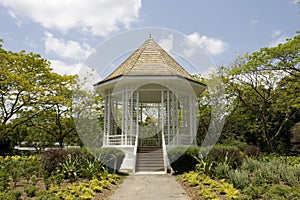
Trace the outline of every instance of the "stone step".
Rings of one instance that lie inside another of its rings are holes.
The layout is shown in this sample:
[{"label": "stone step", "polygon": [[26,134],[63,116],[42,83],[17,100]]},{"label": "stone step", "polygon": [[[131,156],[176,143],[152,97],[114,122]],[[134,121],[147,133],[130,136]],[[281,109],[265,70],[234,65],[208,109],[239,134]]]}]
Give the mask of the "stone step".
[{"label": "stone step", "polygon": [[147,172],[164,171],[164,166],[163,153],[162,148],[154,147],[139,147],[137,151],[136,166],[136,171],[139,172]]}]

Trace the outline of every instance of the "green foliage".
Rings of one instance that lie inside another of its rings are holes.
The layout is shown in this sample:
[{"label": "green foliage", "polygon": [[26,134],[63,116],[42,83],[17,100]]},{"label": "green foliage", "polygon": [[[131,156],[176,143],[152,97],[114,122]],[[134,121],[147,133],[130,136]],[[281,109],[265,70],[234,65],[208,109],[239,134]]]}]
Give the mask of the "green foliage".
[{"label": "green foliage", "polygon": [[67,160],[62,163],[59,163],[59,167],[58,172],[59,174],[63,174],[65,179],[69,179],[72,182],[76,181],[79,176],[80,170],[80,165],[77,158],[75,157],[74,159],[71,155]]},{"label": "green foliage", "polygon": [[299,41],[300,37],[299,33],[293,38],[288,40],[285,44],[281,44],[275,47],[266,47],[261,49],[257,52],[240,56],[229,66],[221,68],[220,72],[226,85],[226,90],[228,94],[228,99],[232,104],[232,109],[223,130],[223,136],[230,138],[238,138],[250,144],[257,145],[261,151],[287,153],[291,150],[297,153],[298,144],[298,136],[289,137],[291,136],[290,130],[293,125],[298,122],[299,116],[300,101],[299,92],[300,85],[299,54],[300,45]]},{"label": "green foliage", "polygon": [[27,197],[35,197],[36,195],[37,190],[36,187],[32,186],[28,186],[30,187],[25,188],[25,191],[27,195]]},{"label": "green foliage", "polygon": [[196,159],[198,162],[195,167],[195,171],[197,171],[199,173],[207,174],[207,175],[212,173],[214,168],[214,166],[212,166],[216,163],[213,161],[209,161],[211,160],[205,161],[204,159],[196,157]]},{"label": "green foliage", "polygon": [[263,194],[264,199],[283,199],[281,200],[289,199],[293,199],[295,200],[300,198],[300,195],[299,188],[295,187],[291,187],[282,185],[275,184],[277,185],[273,185]]},{"label": "green foliage", "polygon": [[0,192],[4,192],[8,190],[9,188],[9,174],[7,173],[7,169],[3,165],[2,163],[4,162],[0,162]]},{"label": "green foliage", "polygon": [[235,189],[233,185],[224,181],[225,180],[218,181],[211,179],[209,176],[195,172],[191,171],[193,172],[185,173],[181,177],[183,181],[188,182],[191,187],[195,187],[198,186],[199,188],[199,195],[204,197],[206,199],[214,199],[218,198],[222,195],[225,195],[226,199],[236,199],[239,195],[239,190]]},{"label": "green foliage", "polygon": [[220,163],[226,163],[231,168],[236,168],[241,165],[244,158],[244,156],[240,150],[236,147],[223,145],[215,145],[211,150],[208,155],[202,155],[201,152],[206,152],[205,148],[195,147],[188,147],[190,148],[182,147],[176,147],[168,149],[168,155],[171,165],[172,169],[177,173],[181,173],[190,171],[195,169],[196,165],[197,165],[198,170],[203,170],[207,173],[213,174],[215,167]]},{"label": "green foliage", "polygon": [[242,190],[245,196],[244,198],[248,197],[250,199],[256,199],[261,198],[261,197],[265,192],[267,188],[267,185],[258,185],[252,186],[254,185],[250,185],[246,187]]},{"label": "green foliage", "polygon": [[65,162],[65,161],[67,157],[68,153],[66,150],[62,149],[49,149],[51,150],[44,151],[42,155],[41,156],[41,164],[44,171],[44,176],[45,174],[46,178],[50,176],[52,172],[56,170],[58,168],[59,164]]},{"label": "green foliage", "polygon": [[16,200],[20,199],[20,198],[22,194],[23,193],[19,190],[14,190],[10,191],[6,193],[1,194],[0,192],[0,200]]},{"label": "green foliage", "polygon": [[230,180],[235,186],[236,187],[241,189],[247,187],[250,182],[249,177],[249,173],[248,175],[247,171],[243,171],[238,169],[234,170],[232,170],[228,172],[228,176]]},{"label": "green foliage", "polygon": [[122,163],[125,156],[125,154],[121,149],[109,147],[104,147],[106,148],[90,148],[89,151],[94,155],[96,159],[102,163],[111,170],[109,171],[113,171],[114,167],[115,159],[116,157],[116,169],[114,170],[118,171],[120,168]]},{"label": "green foliage", "polygon": [[181,173],[190,171],[195,169],[195,167],[198,162],[196,158],[194,157],[197,157],[199,153],[199,147],[191,147],[187,148],[183,147],[176,147],[168,149],[168,155],[171,165],[172,169],[177,173]]}]

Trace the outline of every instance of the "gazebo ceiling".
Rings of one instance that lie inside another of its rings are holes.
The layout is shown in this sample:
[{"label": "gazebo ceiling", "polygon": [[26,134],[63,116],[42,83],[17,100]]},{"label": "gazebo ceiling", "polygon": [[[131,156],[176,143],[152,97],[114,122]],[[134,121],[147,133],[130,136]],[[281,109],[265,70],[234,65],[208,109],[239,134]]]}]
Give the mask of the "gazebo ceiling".
[{"label": "gazebo ceiling", "polygon": [[151,38],[150,38],[145,41],[143,45],[139,48],[132,54],[116,69],[109,75],[105,79],[94,85],[99,87],[106,82],[122,76],[178,76],[194,82],[199,82],[195,79],[177,62]]}]

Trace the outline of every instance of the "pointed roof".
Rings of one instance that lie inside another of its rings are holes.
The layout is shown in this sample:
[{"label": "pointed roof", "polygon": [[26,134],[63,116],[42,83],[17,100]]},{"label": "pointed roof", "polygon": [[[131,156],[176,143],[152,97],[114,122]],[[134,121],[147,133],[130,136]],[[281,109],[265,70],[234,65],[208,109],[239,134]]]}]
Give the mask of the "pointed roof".
[{"label": "pointed roof", "polygon": [[152,76],[162,75],[166,76],[170,75],[174,76],[178,76],[194,81],[198,82],[178,63],[164,50],[151,38],[150,38],[145,41],[143,45],[139,48],[132,54],[116,69],[109,75],[104,79],[97,84],[99,84],[116,78],[121,76],[128,75],[139,76],[143,76],[147,75]]}]

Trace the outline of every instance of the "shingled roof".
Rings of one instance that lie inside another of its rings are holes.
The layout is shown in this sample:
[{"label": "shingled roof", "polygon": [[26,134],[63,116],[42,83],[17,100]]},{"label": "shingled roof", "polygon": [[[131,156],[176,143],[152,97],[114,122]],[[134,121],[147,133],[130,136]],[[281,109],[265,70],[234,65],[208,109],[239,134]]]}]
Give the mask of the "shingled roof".
[{"label": "shingled roof", "polygon": [[99,84],[114,79],[118,77],[127,75],[138,76],[146,76],[144,75],[155,76],[162,75],[166,76],[170,75],[175,76],[179,76],[197,82],[191,75],[162,48],[151,38],[150,38],[145,41],[143,45],[139,48],[132,54],[116,69],[109,75],[104,79],[97,84]]}]

